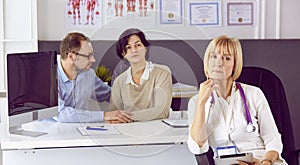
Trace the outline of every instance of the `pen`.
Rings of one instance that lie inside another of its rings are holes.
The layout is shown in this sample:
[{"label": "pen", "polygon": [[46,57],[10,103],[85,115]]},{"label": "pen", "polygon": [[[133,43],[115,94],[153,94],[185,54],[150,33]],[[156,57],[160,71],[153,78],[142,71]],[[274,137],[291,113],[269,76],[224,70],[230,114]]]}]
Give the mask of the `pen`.
[{"label": "pen", "polygon": [[107,130],[107,128],[97,127],[92,127],[88,126],[87,125],[86,130],[92,130],[105,131]]}]

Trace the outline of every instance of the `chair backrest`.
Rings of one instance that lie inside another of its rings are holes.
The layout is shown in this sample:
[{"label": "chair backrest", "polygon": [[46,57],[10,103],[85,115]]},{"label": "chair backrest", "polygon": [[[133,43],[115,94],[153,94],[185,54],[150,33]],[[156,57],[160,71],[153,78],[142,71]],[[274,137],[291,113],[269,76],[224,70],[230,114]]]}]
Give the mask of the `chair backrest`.
[{"label": "chair backrest", "polygon": [[288,164],[298,165],[298,156],[296,150],[291,120],[290,117],[289,109],[283,85],[280,79],[272,72],[266,69],[257,67],[244,67],[241,75],[237,81],[247,84],[256,86],[260,88],[264,93],[268,101],[270,107],[277,126],[282,138],[283,145],[283,149],[282,156]]}]

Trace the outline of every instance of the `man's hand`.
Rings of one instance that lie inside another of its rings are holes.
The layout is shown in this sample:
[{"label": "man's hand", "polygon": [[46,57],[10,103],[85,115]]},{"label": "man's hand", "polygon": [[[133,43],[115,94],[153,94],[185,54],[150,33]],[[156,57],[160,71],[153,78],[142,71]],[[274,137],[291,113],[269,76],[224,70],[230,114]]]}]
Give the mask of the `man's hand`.
[{"label": "man's hand", "polygon": [[116,111],[112,111],[104,112],[104,119],[106,123],[116,124],[119,123],[128,123],[133,121],[133,120],[130,113],[123,110],[114,110]]}]

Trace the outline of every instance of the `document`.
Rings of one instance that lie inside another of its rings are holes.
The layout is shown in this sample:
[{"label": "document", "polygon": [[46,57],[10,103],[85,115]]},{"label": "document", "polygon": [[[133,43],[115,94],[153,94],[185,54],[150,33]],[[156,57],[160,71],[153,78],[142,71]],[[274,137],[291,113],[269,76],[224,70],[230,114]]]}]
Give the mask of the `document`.
[{"label": "document", "polygon": [[180,82],[173,84],[172,87],[172,93],[173,97],[182,97],[180,98],[187,97],[191,97],[199,93],[198,92],[197,86],[195,86],[187,84],[179,83]]},{"label": "document", "polygon": [[183,5],[182,4],[182,0],[160,0],[160,24],[181,24],[183,23],[182,16],[183,11],[182,10]]},{"label": "document", "polygon": [[179,82],[172,85],[172,91],[176,92],[185,91],[198,91],[197,87],[192,85],[186,84],[184,84]]},{"label": "document", "polygon": [[229,2],[231,3],[227,3],[227,20],[228,18],[227,23],[229,26],[236,25],[253,25],[254,23],[254,4],[256,4],[252,2],[242,3],[237,3]]},{"label": "document", "polygon": [[220,2],[210,2],[208,3],[204,2],[202,3],[190,3],[190,24],[193,25],[216,25],[220,26],[221,25],[220,22],[221,18],[219,17],[221,16],[220,11]]},{"label": "document", "polygon": [[198,91],[179,91],[177,92],[172,92],[172,96],[175,97],[181,97],[182,98],[191,97],[199,93]]},{"label": "document", "polygon": [[122,134],[116,129],[115,128],[115,127],[111,125],[106,124],[104,125],[83,125],[79,127],[77,127],[77,129],[83,136],[96,135],[117,135]]},{"label": "document", "polygon": [[188,123],[187,119],[164,119],[161,121],[172,127],[178,128],[183,127],[188,127]]}]

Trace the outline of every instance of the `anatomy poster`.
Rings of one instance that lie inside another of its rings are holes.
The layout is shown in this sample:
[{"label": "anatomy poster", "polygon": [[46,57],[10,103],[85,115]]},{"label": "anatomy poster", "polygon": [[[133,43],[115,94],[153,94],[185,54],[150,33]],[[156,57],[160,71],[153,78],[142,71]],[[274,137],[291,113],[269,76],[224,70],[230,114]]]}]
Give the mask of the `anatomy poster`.
[{"label": "anatomy poster", "polygon": [[102,25],[102,0],[66,0],[65,22],[66,27],[69,28],[85,28],[89,29],[94,28],[100,28]]},{"label": "anatomy poster", "polygon": [[140,27],[142,25],[148,27],[153,25],[149,24],[153,24],[154,27],[155,17],[155,6],[156,8],[155,0],[104,0],[103,8],[104,22],[105,26],[110,27],[116,27],[121,24],[122,28],[127,25]]}]

